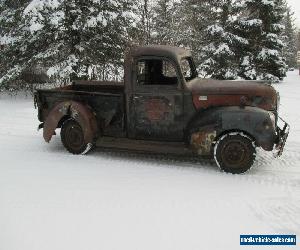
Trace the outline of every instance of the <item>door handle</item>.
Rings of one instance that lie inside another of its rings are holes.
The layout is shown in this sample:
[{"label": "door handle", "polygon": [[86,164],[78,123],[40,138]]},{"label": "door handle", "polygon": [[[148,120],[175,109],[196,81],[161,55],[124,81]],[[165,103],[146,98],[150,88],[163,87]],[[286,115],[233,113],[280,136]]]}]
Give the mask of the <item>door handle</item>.
[{"label": "door handle", "polygon": [[175,105],[174,110],[175,115],[181,115],[182,113],[182,107],[178,105]]}]

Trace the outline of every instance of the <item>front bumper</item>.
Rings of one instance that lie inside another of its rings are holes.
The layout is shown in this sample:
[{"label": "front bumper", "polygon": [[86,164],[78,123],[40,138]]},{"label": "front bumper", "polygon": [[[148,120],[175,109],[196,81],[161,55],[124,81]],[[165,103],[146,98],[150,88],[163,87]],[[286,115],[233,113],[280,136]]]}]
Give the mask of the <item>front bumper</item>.
[{"label": "front bumper", "polygon": [[290,130],[290,125],[284,121],[281,117],[277,117],[282,121],[283,125],[283,126],[281,129],[278,125],[277,130],[277,136],[278,136],[276,145],[275,149],[276,151],[274,155],[276,157],[280,157],[282,154],[288,137]]}]

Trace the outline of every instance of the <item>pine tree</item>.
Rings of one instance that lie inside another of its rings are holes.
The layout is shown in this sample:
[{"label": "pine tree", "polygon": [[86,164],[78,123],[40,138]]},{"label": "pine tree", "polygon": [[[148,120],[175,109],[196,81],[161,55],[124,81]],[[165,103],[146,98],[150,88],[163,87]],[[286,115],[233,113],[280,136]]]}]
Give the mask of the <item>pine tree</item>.
[{"label": "pine tree", "polygon": [[149,0],[143,0],[137,2],[136,11],[136,18],[137,20],[135,26],[131,35],[134,41],[141,45],[148,45],[152,43],[153,18],[153,1]]},{"label": "pine tree", "polygon": [[173,45],[177,42],[175,42],[176,36],[175,34],[177,29],[176,28],[174,17],[175,17],[174,12],[175,14],[176,9],[174,0],[158,0],[158,1],[154,7],[154,23],[155,27],[154,29],[153,36],[155,43],[159,44],[168,45]]},{"label": "pine tree", "polygon": [[284,45],[283,41],[281,40],[283,28],[282,21],[284,17],[285,9],[285,3],[281,0],[244,0],[245,8],[245,19],[241,21],[244,27],[245,32],[244,34],[247,38],[249,42],[249,46],[247,48],[246,54],[241,63],[241,69],[240,76],[247,79],[259,79],[275,81],[281,80],[286,74],[286,68],[287,68],[282,52]]},{"label": "pine tree", "polygon": [[296,31],[293,18],[293,14],[288,6],[287,9],[284,19],[283,23],[284,25],[284,33],[283,31],[284,37],[283,37],[285,44],[284,49],[283,51],[285,59],[286,57],[286,62],[289,68],[294,67],[296,67],[297,63],[296,62],[297,46],[296,41]]},{"label": "pine tree", "polygon": [[236,79],[238,72],[238,60],[240,51],[242,47],[248,44],[248,40],[238,35],[236,31],[239,24],[236,20],[237,15],[239,10],[239,6],[235,0],[223,0],[221,1],[213,1],[210,3],[212,6],[212,13],[215,18],[215,23],[207,28],[207,45],[202,50],[202,55],[203,61],[200,67],[201,71],[207,72],[212,78],[221,79]]},{"label": "pine tree", "polygon": [[196,0],[182,0],[178,7],[178,16],[177,18],[178,32],[176,36],[178,45],[182,45],[191,49],[193,53],[196,64],[198,65],[202,62],[201,54],[202,48],[208,43],[206,40],[206,30],[208,26],[212,25],[215,21],[215,17],[212,12],[212,0],[204,0],[200,1]]},{"label": "pine tree", "polygon": [[[0,81],[3,83],[14,79],[26,68],[38,62],[46,64],[49,68],[48,73],[66,79],[87,78],[91,75],[90,72],[101,69],[101,71],[109,69],[114,70],[122,63],[123,52],[127,42],[128,32],[132,17],[132,1],[124,0],[111,0],[105,1],[97,0],[89,0],[85,1],[81,0],[63,0],[59,1],[55,0],[33,1],[25,3],[20,10],[20,18],[14,24],[17,31],[13,36],[15,41],[8,46],[4,53],[7,59],[11,55],[15,55],[10,61],[6,60],[5,65],[5,71]],[[103,72],[101,78],[109,78],[110,76]]]},{"label": "pine tree", "polygon": [[[22,68],[20,66],[13,63],[14,60],[18,60],[21,53],[22,47],[18,47],[19,41],[23,38],[23,34],[27,31],[25,31],[24,23],[22,21],[23,12],[27,5],[29,4],[30,0],[16,1],[10,1],[0,0],[0,43],[1,49],[0,72],[0,87],[3,80],[9,78],[16,78],[22,71],[26,67]],[[27,62],[23,60],[24,65]],[[4,78],[5,74],[7,76]],[[22,60],[22,58],[19,59]]]},{"label": "pine tree", "polygon": [[296,37],[296,43],[297,51],[300,51],[300,31],[298,30]]}]

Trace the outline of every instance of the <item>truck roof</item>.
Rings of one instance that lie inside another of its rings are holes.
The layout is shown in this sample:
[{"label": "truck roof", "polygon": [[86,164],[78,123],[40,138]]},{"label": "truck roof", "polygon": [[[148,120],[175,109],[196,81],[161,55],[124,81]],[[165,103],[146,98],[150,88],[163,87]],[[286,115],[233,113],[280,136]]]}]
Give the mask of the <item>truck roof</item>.
[{"label": "truck roof", "polygon": [[163,56],[171,58],[175,58],[177,59],[185,57],[190,57],[192,53],[188,50],[183,48],[171,46],[163,45],[148,45],[146,46],[136,46],[131,48],[131,52],[132,56],[136,57],[141,56]]}]

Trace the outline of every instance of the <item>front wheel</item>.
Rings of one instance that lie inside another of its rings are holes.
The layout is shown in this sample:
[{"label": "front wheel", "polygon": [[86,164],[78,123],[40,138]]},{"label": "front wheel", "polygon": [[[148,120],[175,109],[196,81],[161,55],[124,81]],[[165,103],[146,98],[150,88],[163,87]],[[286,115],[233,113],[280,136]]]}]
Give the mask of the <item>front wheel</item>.
[{"label": "front wheel", "polygon": [[228,172],[234,174],[239,174],[244,173],[249,170],[252,166],[254,162],[256,154],[255,144],[254,144],[252,139],[246,135],[242,133],[228,133],[220,138],[215,145],[214,150],[214,156],[215,160],[218,165],[223,171]]},{"label": "front wheel", "polygon": [[91,147],[92,149],[92,144],[90,143],[85,143],[83,130],[79,123],[73,119],[71,118],[70,118],[63,123],[61,130],[61,140],[64,146],[70,153],[75,154],[85,154],[90,151]]}]

